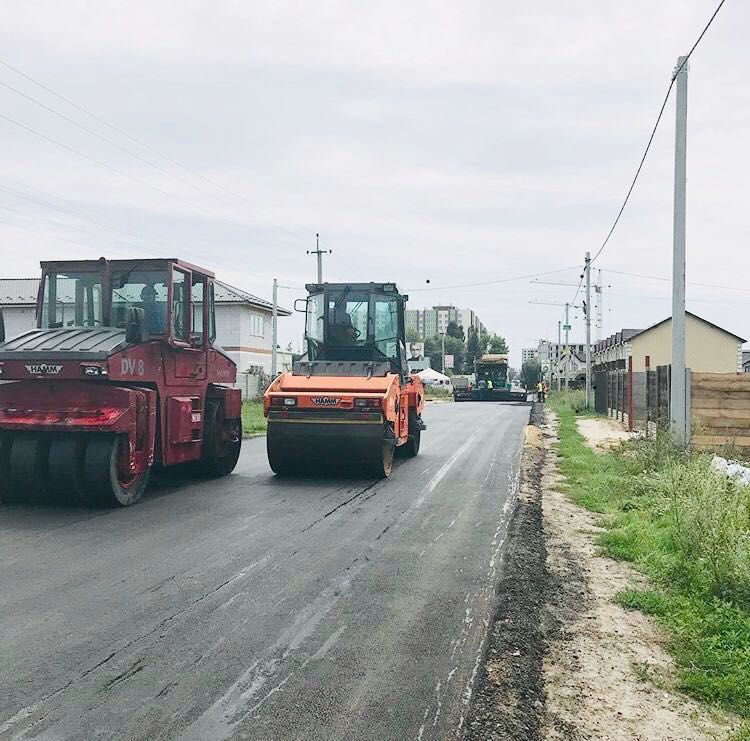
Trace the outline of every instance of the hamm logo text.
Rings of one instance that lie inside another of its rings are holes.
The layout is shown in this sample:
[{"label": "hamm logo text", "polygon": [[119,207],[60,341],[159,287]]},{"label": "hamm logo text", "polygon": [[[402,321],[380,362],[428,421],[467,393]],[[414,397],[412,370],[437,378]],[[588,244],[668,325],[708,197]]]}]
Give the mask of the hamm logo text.
[{"label": "hamm logo text", "polygon": [[340,398],[330,397],[314,397],[310,400],[312,400],[313,404],[323,406],[333,406],[337,405],[341,400]]}]

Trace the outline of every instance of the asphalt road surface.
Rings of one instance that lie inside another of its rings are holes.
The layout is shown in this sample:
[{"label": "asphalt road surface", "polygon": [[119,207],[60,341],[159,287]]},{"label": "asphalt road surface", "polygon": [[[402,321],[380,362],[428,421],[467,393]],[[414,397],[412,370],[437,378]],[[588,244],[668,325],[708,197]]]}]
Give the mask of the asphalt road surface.
[{"label": "asphalt road surface", "polygon": [[166,480],[153,487],[144,502],[127,510],[97,511],[36,507],[0,507],[0,739],[75,740],[113,739],[260,740],[376,739],[380,741],[460,738],[492,610],[505,535],[516,492],[522,431],[530,415],[526,404],[428,404],[420,456],[400,463],[389,480],[275,479],[266,463],[264,439],[247,440],[235,476],[211,481]]}]

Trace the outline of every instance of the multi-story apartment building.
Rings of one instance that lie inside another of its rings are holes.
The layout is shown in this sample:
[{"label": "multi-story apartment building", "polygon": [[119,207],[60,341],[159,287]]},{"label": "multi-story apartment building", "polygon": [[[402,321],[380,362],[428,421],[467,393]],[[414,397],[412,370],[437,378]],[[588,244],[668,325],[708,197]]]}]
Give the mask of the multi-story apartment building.
[{"label": "multi-story apartment building", "polygon": [[525,363],[529,361],[537,358],[537,348],[522,348],[522,363]]},{"label": "multi-story apartment building", "polygon": [[463,327],[465,332],[468,333],[469,328],[474,327],[478,332],[485,331],[485,328],[474,311],[470,309],[463,309],[450,305],[441,305],[423,309],[407,309],[405,313],[405,324],[407,331],[411,330],[421,337],[431,337],[445,333],[450,322],[454,322]]}]

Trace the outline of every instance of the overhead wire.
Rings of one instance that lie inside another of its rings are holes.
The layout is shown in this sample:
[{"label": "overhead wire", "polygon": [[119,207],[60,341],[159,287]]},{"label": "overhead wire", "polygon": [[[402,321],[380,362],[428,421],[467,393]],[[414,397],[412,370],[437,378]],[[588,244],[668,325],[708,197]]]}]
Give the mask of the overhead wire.
[{"label": "overhead wire", "polygon": [[[252,202],[245,196],[217,182],[132,135],[72,100],[2,59],[0,59],[1,65],[94,120],[141,147],[157,155],[173,165],[208,184],[231,195],[235,198],[248,204],[256,211],[260,210],[256,204]],[[208,195],[233,208],[238,208],[230,203],[174,174],[84,126],[80,123],[8,84],[0,81],[0,84],[87,132],[168,175]],[[303,239],[301,233],[312,232],[307,227],[291,224],[300,234],[294,232],[278,223],[267,222],[266,225],[287,233],[296,239]]]},{"label": "overhead wire", "polygon": [[431,286],[428,288],[415,288],[409,289],[409,293],[466,288],[479,287],[493,285],[510,282],[562,272],[578,267],[574,265],[546,271],[487,281],[471,283],[442,286]]},{"label": "overhead wire", "polygon": [[721,0],[705,26],[680,65],[674,70],[658,114],[632,181],[622,204],[615,219],[604,240],[590,261],[589,266],[599,257],[606,247],[619,222],[637,182],[652,144],[677,77],[690,58],[710,27],[726,0]]},{"label": "overhead wire", "polygon": [[[632,277],[654,280],[665,282],[672,282],[672,277],[647,275],[606,268],[607,272],[610,273]],[[727,290],[743,292],[750,292],[750,288],[744,288],[719,284],[715,284],[691,281],[685,281],[690,285],[701,287],[723,290]]]},{"label": "overhead wire", "polygon": [[[655,137],[677,77],[689,60],[695,50],[698,46],[726,1],[720,0],[711,16],[680,65],[675,68],[671,78],[654,124],[652,128],[644,150],[625,197],[613,222],[603,241],[593,256],[588,262],[588,270],[593,264],[600,256],[606,247],[619,223],[636,185]],[[570,304],[574,304],[580,293],[586,273],[582,272],[574,297]],[[590,311],[590,307],[586,306],[586,312]]]}]

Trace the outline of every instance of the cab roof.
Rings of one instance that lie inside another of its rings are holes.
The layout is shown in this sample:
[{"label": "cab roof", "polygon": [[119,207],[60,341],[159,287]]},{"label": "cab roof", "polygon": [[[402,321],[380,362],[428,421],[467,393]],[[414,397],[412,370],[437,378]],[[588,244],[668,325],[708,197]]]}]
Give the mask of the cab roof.
[{"label": "cab roof", "polygon": [[367,283],[361,282],[345,282],[333,283],[325,282],[321,284],[306,284],[306,288],[309,293],[313,293],[328,290],[342,290],[348,288],[353,291],[364,291],[393,293],[402,296],[405,300],[409,297],[400,294],[397,285],[393,282],[371,282]]},{"label": "cab roof", "polygon": [[213,272],[176,258],[154,258],[138,259],[108,260],[102,257],[97,260],[44,261],[40,261],[41,268],[46,271],[54,272],[66,270],[94,271],[100,269],[105,264],[115,269],[152,268],[157,269],[161,268],[178,267],[211,278],[215,277]]}]

